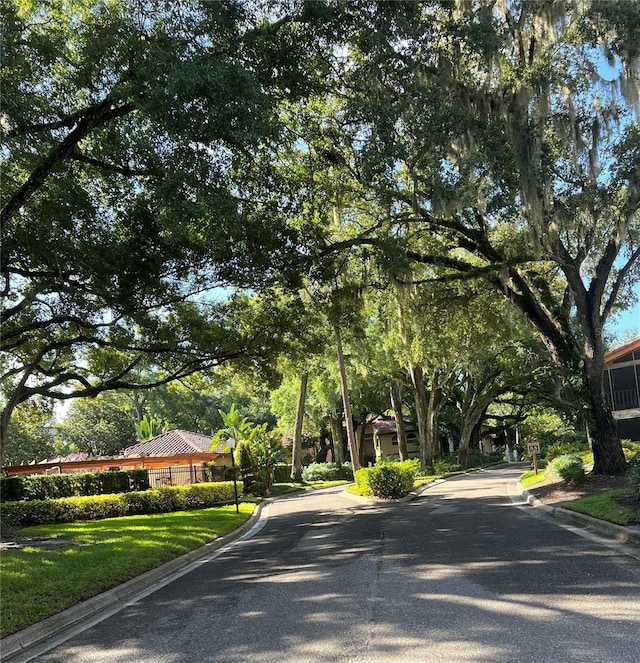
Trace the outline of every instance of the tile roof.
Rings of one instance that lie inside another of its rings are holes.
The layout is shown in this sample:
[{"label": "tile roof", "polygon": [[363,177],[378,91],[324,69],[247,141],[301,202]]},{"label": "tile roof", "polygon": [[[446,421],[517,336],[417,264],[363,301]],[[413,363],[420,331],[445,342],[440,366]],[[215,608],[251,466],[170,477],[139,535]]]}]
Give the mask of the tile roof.
[{"label": "tile roof", "polygon": [[[371,422],[372,425],[379,435],[393,434],[397,433],[395,419],[391,418],[378,417]],[[405,432],[414,432],[414,426],[409,422],[405,421]]]},{"label": "tile roof", "polygon": [[636,338],[617,348],[605,354],[604,359],[605,363],[612,362],[628,353],[640,349],[640,338]]},{"label": "tile roof", "polygon": [[[127,448],[123,452],[124,456],[168,456],[180,454],[199,453],[211,453],[210,445],[212,436],[181,430],[172,430],[145,441],[136,444]],[[216,446],[215,453],[223,453],[226,444],[223,440]]]}]

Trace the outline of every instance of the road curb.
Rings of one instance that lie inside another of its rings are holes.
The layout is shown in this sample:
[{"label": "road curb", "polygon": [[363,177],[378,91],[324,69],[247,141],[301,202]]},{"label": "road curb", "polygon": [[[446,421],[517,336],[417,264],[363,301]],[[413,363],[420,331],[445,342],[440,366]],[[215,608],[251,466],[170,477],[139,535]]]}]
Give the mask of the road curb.
[{"label": "road curb", "polygon": [[543,503],[525,489],[519,481],[518,488],[522,497],[528,505],[546,512],[554,517],[576,526],[588,529],[603,536],[636,546],[640,547],[640,529],[632,528],[619,525],[595,518],[591,516],[560,507],[552,507]]},{"label": "road curb", "polygon": [[186,553],[140,575],[73,606],[26,628],[0,639],[0,654],[3,662],[10,663],[10,658],[57,636],[89,617],[132,598],[145,589],[160,584],[179,570],[241,537],[259,520],[261,511],[271,500],[265,500],[258,504],[249,519],[239,527],[225,535],[192,551]]}]

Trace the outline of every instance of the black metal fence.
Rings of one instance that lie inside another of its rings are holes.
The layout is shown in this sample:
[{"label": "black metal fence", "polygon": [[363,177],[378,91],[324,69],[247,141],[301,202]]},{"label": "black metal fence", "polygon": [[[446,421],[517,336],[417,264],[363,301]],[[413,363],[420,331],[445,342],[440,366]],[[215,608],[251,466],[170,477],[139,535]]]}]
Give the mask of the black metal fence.
[{"label": "black metal fence", "polygon": [[170,486],[194,484],[203,482],[220,481],[225,480],[226,467],[207,467],[193,465],[189,466],[180,466],[161,468],[148,468],[149,484],[150,488],[157,488],[163,486]]}]

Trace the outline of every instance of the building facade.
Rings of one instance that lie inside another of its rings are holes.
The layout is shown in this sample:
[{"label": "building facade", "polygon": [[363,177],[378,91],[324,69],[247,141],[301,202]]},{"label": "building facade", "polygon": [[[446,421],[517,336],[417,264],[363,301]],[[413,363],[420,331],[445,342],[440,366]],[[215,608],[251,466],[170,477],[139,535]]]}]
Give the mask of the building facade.
[{"label": "building facade", "polygon": [[605,355],[605,361],[603,381],[605,396],[612,410],[620,439],[628,439],[640,441],[640,337]]}]

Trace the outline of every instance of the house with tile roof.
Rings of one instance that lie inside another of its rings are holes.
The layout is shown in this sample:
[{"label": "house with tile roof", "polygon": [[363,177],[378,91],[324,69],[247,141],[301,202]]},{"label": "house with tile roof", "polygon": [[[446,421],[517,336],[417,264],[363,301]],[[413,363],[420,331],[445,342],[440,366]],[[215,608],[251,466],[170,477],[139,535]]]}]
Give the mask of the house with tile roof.
[{"label": "house with tile roof", "polygon": [[144,441],[142,441],[123,450],[123,457],[132,457],[140,456],[149,457],[169,457],[198,454],[221,454],[225,452],[226,446],[224,442],[219,442],[213,453],[210,448],[212,436],[181,430],[171,430]]},{"label": "house with tile roof", "polygon": [[111,469],[148,469],[151,486],[174,485],[188,484],[213,479],[218,480],[224,478],[225,467],[231,466],[231,454],[225,442],[219,442],[214,450],[210,450],[211,436],[182,430],[172,430],[145,441],[140,442],[125,449],[121,455],[108,457],[91,457],[75,454],[70,457],[60,457],[26,465],[6,467],[2,469],[9,474],[49,474],[78,472],[107,471]]}]

